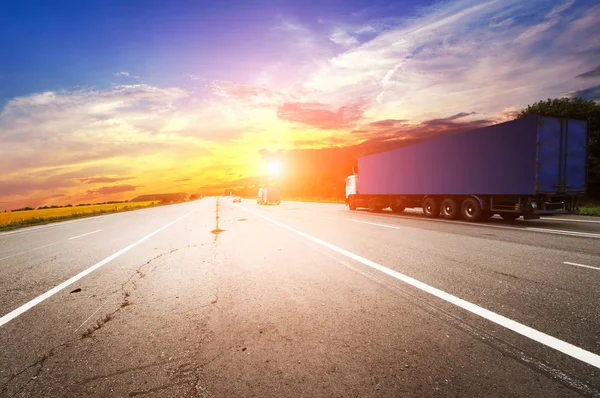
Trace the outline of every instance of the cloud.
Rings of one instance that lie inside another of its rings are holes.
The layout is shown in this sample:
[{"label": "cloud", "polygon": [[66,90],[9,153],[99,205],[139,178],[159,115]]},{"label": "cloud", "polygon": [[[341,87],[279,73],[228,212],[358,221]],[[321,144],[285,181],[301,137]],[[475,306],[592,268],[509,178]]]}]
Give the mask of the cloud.
[{"label": "cloud", "polygon": [[365,140],[373,145],[376,143],[390,143],[408,140],[422,140],[446,134],[450,134],[484,127],[494,123],[497,120],[487,119],[479,119],[464,121],[458,119],[463,119],[474,114],[474,112],[461,112],[448,117],[425,120],[418,123],[410,123],[406,120],[382,120],[369,123],[351,131],[352,134]]},{"label": "cloud", "polygon": [[285,92],[268,88],[263,86],[259,86],[239,84],[228,81],[217,81],[212,83],[211,87],[214,94],[231,100],[249,103],[259,106],[264,106],[275,105],[285,101],[293,100],[296,97]]},{"label": "cloud", "polygon": [[596,85],[598,86],[595,86],[580,90],[574,92],[569,96],[573,97],[576,97],[581,98],[587,100],[591,100],[600,102],[600,85]]},{"label": "cloud", "polygon": [[436,113],[452,114],[468,107],[488,118],[511,106],[524,106],[535,101],[586,87],[572,80],[573,71],[597,65],[597,52],[600,48],[600,32],[597,28],[597,22],[600,18],[600,8],[574,2],[565,3],[544,14],[539,13],[540,2],[505,1],[468,1],[440,3],[424,9],[420,15],[404,20],[370,40],[332,57],[310,76],[305,86],[307,90],[317,90],[327,95],[329,102],[344,98],[363,97],[377,100],[365,114],[376,114],[382,119],[420,118],[425,121]]},{"label": "cloud", "polygon": [[302,123],[320,129],[338,129],[346,127],[362,119],[364,103],[360,102],[346,105],[341,107],[336,110],[331,110],[329,106],[318,103],[285,103],[277,110],[277,115],[280,119],[288,121]]},{"label": "cloud", "polygon": [[119,72],[113,73],[114,76],[119,77],[130,77],[138,80],[139,76],[132,75],[128,72],[122,71],[123,72]]},{"label": "cloud", "polygon": [[335,28],[330,37],[331,41],[344,47],[351,47],[357,45],[359,42],[357,38],[351,35],[346,31],[339,27]]},{"label": "cloud", "polygon": [[600,65],[595,68],[586,72],[576,76],[576,78],[596,78],[600,77]]},{"label": "cloud", "polygon": [[174,181],[176,182],[186,182],[192,180],[189,178],[183,178],[185,179],[180,179]]},{"label": "cloud", "polygon": [[88,184],[105,183],[117,182],[125,180],[135,178],[133,177],[104,177],[100,176],[102,177],[97,177],[79,178],[78,181]]},{"label": "cloud", "polygon": [[90,195],[106,195],[126,192],[135,191],[137,187],[132,185],[118,185],[116,186],[110,186],[102,187],[98,189],[91,190],[87,190],[86,193]]}]

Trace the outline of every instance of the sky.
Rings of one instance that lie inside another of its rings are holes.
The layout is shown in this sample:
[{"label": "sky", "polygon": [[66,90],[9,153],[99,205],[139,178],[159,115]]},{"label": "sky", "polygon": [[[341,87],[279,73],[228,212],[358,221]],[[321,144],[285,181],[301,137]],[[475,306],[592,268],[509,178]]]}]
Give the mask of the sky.
[{"label": "sky", "polygon": [[[600,101],[600,4],[595,0],[386,1],[270,0],[246,1],[49,1],[7,0],[0,4],[0,210],[24,206],[128,200],[141,194],[175,192],[200,193],[211,187],[246,184],[263,179],[270,162],[289,154],[310,163],[309,153],[357,148],[373,143],[422,138],[455,128],[472,127],[511,120],[522,107],[540,100],[566,96]],[[304,166],[295,162],[296,172]]]}]

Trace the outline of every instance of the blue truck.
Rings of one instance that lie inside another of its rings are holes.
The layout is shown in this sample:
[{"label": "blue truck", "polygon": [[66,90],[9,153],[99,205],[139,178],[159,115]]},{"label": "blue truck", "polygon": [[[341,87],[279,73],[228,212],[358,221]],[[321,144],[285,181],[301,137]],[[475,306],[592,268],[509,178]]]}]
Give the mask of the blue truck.
[{"label": "blue truck", "polygon": [[346,204],[350,210],[365,208],[372,212],[379,212],[388,207],[394,212],[401,212],[408,208],[421,208],[427,218],[462,219],[473,222],[485,220],[496,214],[507,220],[539,218],[541,214],[567,214],[577,212],[579,197],[586,192],[588,151],[587,121],[531,115],[522,118],[470,131],[447,135],[393,150],[359,157],[357,173],[346,178]]}]

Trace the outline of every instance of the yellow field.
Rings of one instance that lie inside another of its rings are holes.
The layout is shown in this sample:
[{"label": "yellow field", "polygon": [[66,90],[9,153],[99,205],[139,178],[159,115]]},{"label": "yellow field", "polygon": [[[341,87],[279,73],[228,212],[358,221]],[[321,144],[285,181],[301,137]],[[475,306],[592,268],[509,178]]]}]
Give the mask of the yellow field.
[{"label": "yellow field", "polygon": [[129,203],[107,204],[98,205],[66,207],[60,208],[35,210],[12,212],[0,212],[0,227],[10,224],[23,223],[28,225],[27,221],[36,219],[42,222],[47,219],[48,221],[65,218],[75,218],[86,215],[108,213],[151,206],[153,202],[133,202]]}]

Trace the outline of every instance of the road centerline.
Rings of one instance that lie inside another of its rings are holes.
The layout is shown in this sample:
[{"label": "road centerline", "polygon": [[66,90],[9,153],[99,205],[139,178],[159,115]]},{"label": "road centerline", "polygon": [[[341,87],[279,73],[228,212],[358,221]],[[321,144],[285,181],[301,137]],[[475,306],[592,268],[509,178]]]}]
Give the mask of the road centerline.
[{"label": "road centerline", "polygon": [[600,369],[600,356],[596,354],[554,337],[467,301],[396,271],[327,242],[275,220],[246,208],[240,207],[246,211],[274,224],[345,256],[381,272],[452,304],[523,336],[570,356],[596,368]]},{"label": "road centerline", "polygon": [[72,237],[67,240],[72,240],[80,238],[86,236],[102,231],[103,230],[98,230],[83,234],[73,237]]},{"label": "road centerline", "polygon": [[4,257],[0,258],[0,261],[4,260],[20,255],[28,253],[34,251],[51,246],[59,243],[62,241],[58,241],[38,247],[21,252],[17,253]]},{"label": "road centerline", "polygon": [[155,235],[193,213],[197,209],[194,209],[140,239],[90,267],[35,298],[5,315],[0,318],[0,327],[54,295],[75,282],[79,280],[118,257]]}]

